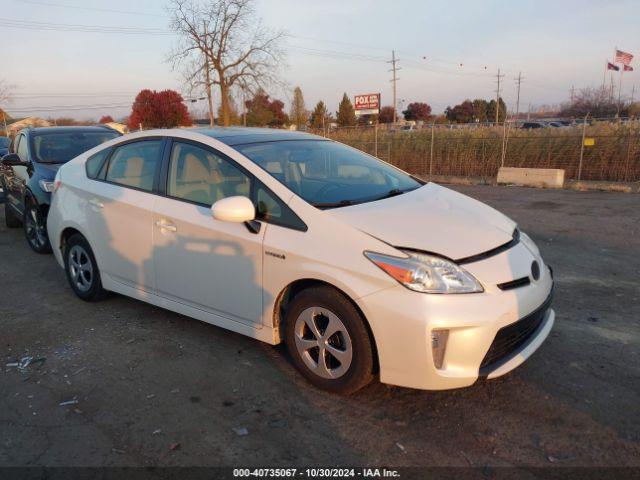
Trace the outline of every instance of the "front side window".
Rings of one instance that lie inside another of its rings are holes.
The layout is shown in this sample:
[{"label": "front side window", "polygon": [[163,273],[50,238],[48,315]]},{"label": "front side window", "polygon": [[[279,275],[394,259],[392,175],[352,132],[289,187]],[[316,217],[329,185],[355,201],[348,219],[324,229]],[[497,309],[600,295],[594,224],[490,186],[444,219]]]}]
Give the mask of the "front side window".
[{"label": "front side window", "polygon": [[58,164],[65,163],[79,155],[103,143],[119,136],[117,132],[110,131],[98,132],[80,132],[54,133],[47,133],[34,135],[33,142],[33,151],[35,160],[40,163],[45,163]]},{"label": "front side window", "polygon": [[403,193],[420,187],[421,183],[405,173],[384,162],[357,150],[335,142],[320,140],[294,140],[290,141],[279,141],[242,145],[234,147],[306,201],[320,208],[330,208],[372,201]]},{"label": "front side window", "polygon": [[251,193],[251,180],[249,176],[226,159],[210,150],[188,143],[173,141],[167,186],[167,195],[172,197],[210,206],[222,198],[239,195],[249,197]]},{"label": "front side window", "polygon": [[159,165],[163,141],[159,139],[153,140],[139,141],[126,144],[116,148],[110,159],[106,176],[106,181],[147,191],[152,191],[156,169]]},{"label": "front side window", "polygon": [[305,223],[283,202],[278,197],[259,181],[256,181],[256,185],[255,190],[256,218],[273,224],[290,228],[297,230],[306,231],[307,227]]}]

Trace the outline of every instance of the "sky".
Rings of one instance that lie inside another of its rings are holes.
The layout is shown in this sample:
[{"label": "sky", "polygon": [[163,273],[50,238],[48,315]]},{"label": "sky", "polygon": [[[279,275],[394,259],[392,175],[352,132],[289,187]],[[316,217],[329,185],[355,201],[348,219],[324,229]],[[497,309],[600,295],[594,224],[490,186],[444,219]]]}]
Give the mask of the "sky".
[{"label": "sky", "polygon": [[[284,86],[271,89],[268,93],[289,105],[295,85],[301,86],[308,110],[321,99],[334,111],[344,91],[349,95],[381,92],[383,105],[392,105],[390,61],[393,49],[399,61],[397,96],[400,110],[414,100],[430,103],[435,114],[468,98],[495,98],[497,69],[501,69],[501,92],[510,109],[515,111],[517,75],[522,72],[520,112],[533,106],[556,104],[567,100],[572,86],[577,90],[602,85],[605,61],[612,58],[615,46],[636,55],[634,66],[640,61],[639,0],[533,0],[368,1],[364,0],[256,0],[256,11],[267,28],[286,30],[286,63],[280,68]],[[0,26],[3,42],[0,79],[12,86],[12,103],[0,106],[16,117],[31,115],[92,119],[108,113],[115,118],[127,115],[136,92],[144,88],[185,90],[180,71],[174,71],[167,58],[178,38],[170,32],[165,0],[0,0]],[[66,24],[148,29],[144,34],[132,34],[70,31]],[[622,95],[629,98],[635,83],[636,98],[640,97],[640,68],[623,76]],[[53,30],[31,23],[25,29],[24,21],[54,24]],[[204,101],[189,106],[197,111],[204,111]],[[614,80],[617,88],[619,77],[617,72]]]}]

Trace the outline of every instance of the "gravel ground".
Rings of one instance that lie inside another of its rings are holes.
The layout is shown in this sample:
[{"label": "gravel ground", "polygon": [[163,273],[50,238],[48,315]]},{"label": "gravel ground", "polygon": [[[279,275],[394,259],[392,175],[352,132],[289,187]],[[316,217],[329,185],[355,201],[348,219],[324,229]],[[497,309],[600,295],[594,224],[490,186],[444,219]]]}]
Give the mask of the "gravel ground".
[{"label": "gravel ground", "polygon": [[[50,255],[41,256],[29,251],[20,231],[0,227],[0,373],[0,466],[222,466],[251,465],[536,466],[640,466],[640,196],[630,194],[562,191],[482,186],[455,186],[457,190],[491,204],[512,217],[533,237],[556,272],[556,326],[545,344],[528,362],[507,376],[457,391],[427,392],[375,384],[347,399],[312,389],[289,364],[283,350],[119,295],[97,304],[83,303],[73,295],[61,270]],[[43,363],[31,365],[22,371],[5,365],[27,355],[47,358]]]}]

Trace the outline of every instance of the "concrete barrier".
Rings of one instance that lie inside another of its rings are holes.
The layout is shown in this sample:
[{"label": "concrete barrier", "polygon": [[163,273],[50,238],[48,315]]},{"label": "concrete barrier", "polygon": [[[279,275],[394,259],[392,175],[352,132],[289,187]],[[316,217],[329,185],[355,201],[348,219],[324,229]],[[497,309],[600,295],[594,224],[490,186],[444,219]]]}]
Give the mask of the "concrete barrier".
[{"label": "concrete barrier", "polygon": [[497,179],[497,184],[514,184],[528,186],[554,188],[563,188],[565,172],[564,169],[551,169],[529,168],[501,167],[498,172]]}]

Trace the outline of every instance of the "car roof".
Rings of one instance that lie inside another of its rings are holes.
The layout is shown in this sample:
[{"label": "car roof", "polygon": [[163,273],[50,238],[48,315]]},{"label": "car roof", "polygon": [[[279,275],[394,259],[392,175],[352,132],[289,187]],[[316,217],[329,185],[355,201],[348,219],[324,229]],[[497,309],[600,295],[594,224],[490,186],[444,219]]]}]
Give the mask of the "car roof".
[{"label": "car roof", "polygon": [[57,133],[92,132],[112,132],[120,135],[120,133],[115,130],[105,126],[62,126],[58,127],[43,127],[27,128],[23,130],[35,135],[52,134]]},{"label": "car roof", "polygon": [[214,128],[201,128],[189,129],[195,132],[214,138],[230,146],[254,143],[291,140],[326,140],[325,138],[315,135],[301,132],[277,129],[244,127],[218,127]]}]

